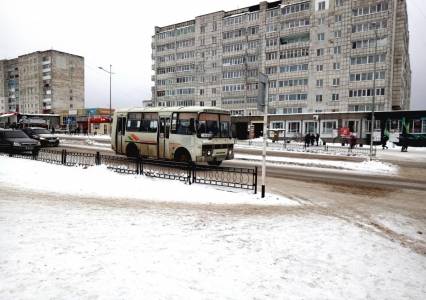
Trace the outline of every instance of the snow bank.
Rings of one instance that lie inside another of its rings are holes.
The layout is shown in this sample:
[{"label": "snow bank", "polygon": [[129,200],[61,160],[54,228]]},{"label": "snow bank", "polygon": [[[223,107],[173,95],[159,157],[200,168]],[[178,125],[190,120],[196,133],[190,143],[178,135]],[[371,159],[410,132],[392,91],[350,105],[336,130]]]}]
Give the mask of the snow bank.
[{"label": "snow bank", "polygon": [[[269,163],[280,165],[292,165],[304,167],[314,167],[356,171],[364,173],[375,174],[373,173],[381,174],[395,175],[398,171],[398,167],[389,163],[386,163],[378,161],[348,162],[346,161],[322,160],[318,159],[309,159],[297,158],[285,157],[267,156],[266,160]],[[254,161],[261,161],[262,157],[257,155],[235,154],[235,159]]]},{"label": "snow bank", "polygon": [[37,161],[26,160],[0,156],[0,182],[26,189],[89,197],[118,198],[129,198],[150,201],[199,203],[206,204],[242,204],[265,205],[298,205],[297,202],[269,193],[266,198],[261,199],[259,194],[255,195],[250,191],[242,191],[223,188],[222,189],[200,184],[189,185],[177,181],[151,178],[138,175],[123,175],[107,170],[106,166],[97,166],[84,169],[80,167],[68,167],[49,164]]}]

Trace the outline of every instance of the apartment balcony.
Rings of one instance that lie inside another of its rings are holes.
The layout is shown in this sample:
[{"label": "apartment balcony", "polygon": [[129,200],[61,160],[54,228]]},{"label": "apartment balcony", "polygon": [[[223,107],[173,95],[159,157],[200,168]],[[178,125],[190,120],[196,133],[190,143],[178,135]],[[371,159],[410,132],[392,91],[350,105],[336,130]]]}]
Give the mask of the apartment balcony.
[{"label": "apartment balcony", "polygon": [[50,105],[52,100],[50,99],[52,98],[45,98],[44,100],[43,98],[43,103],[47,104],[45,105],[49,104]]},{"label": "apartment balcony", "polygon": [[42,61],[42,65],[50,64],[51,63],[51,59],[49,59],[45,61]]},{"label": "apartment balcony", "polygon": [[45,80],[50,80],[51,79],[51,75],[45,75],[47,76],[43,76],[42,79]]},{"label": "apartment balcony", "polygon": [[151,77],[151,81],[154,81],[155,83],[156,78],[155,80],[155,75],[152,75]]}]

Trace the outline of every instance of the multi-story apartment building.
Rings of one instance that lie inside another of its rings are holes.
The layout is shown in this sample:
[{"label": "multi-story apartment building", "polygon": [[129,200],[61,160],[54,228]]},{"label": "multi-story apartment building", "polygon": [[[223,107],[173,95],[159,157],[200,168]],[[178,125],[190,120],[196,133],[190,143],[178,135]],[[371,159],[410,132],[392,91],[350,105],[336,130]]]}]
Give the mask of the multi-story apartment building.
[{"label": "multi-story apartment building", "polygon": [[55,113],[82,108],[84,107],[84,58],[82,57],[54,50],[49,50],[45,51],[39,51],[24,55],[18,57],[10,60],[0,60],[0,112],[43,113]]},{"label": "multi-story apartment building", "polygon": [[408,32],[406,2],[401,0],[284,0],[275,2],[261,2],[257,5],[227,12],[221,11],[199,16],[192,20],[168,26],[155,28],[155,34],[152,38],[153,80],[155,84],[152,89],[153,104],[157,106],[194,105],[219,106],[230,110],[235,115],[248,115],[259,114],[256,104],[259,71],[269,76],[269,105],[271,113],[280,114],[344,111],[369,111],[372,107],[372,99],[375,94],[376,110],[390,110],[409,109],[411,74],[408,47]]}]

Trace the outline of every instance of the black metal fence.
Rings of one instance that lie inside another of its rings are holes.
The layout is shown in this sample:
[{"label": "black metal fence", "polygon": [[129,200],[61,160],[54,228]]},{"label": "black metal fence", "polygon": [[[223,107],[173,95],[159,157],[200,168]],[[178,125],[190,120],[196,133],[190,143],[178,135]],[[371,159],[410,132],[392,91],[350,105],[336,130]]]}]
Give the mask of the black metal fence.
[{"label": "black metal fence", "polygon": [[108,169],[112,170],[119,173],[143,175],[152,177],[184,181],[189,184],[196,183],[252,190],[257,194],[257,167],[253,168],[244,168],[222,167],[195,164],[162,160],[157,160],[142,158],[130,158],[118,156],[100,154],[99,152],[93,153],[86,153],[63,150],[41,149],[38,153],[34,153],[30,155],[18,154],[8,154],[10,156],[41,161],[54,164],[70,166],[82,166],[87,167],[97,165],[106,165]]}]

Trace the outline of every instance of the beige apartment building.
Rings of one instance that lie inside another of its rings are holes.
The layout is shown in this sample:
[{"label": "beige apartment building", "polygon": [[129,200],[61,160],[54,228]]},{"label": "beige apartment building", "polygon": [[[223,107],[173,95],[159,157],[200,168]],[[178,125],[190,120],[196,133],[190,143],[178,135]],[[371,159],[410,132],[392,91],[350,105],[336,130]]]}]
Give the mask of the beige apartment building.
[{"label": "beige apartment building", "polygon": [[35,114],[44,113],[58,113],[64,111],[73,110],[84,108],[84,58],[80,56],[70,54],[54,50],[49,50],[45,51],[39,51],[24,55],[8,60],[0,60],[0,113],[9,112],[31,113]]},{"label": "beige apartment building", "polygon": [[156,27],[152,42],[153,76],[152,99],[155,106],[181,106],[194,105],[217,106],[231,110],[233,115],[258,115],[256,102],[259,71],[269,76],[269,108],[271,114],[291,114],[325,112],[370,111],[374,94],[377,111],[410,109],[411,72],[408,47],[409,39],[406,0],[285,0],[273,2],[261,2],[255,5],[227,12],[220,11],[199,16],[192,20],[163,27]]}]

